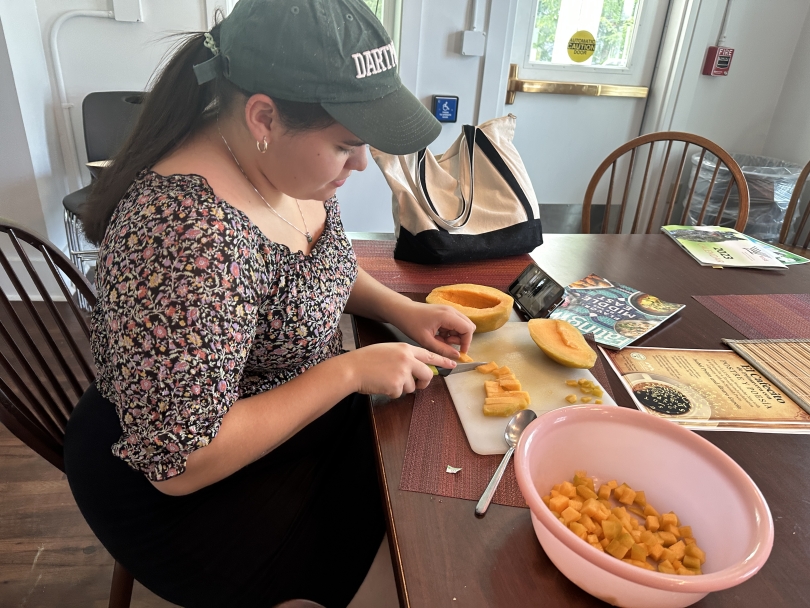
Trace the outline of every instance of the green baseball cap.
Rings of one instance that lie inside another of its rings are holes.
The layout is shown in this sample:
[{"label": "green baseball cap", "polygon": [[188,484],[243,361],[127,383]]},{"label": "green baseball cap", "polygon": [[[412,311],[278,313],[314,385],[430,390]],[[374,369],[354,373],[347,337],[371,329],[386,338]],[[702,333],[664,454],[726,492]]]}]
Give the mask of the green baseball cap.
[{"label": "green baseball cap", "polygon": [[220,23],[218,46],[208,34],[206,43],[215,55],[212,59],[193,67],[201,84],[214,78],[219,71],[230,81],[244,90],[286,100],[320,104],[333,118],[362,140],[378,149],[391,154],[407,154],[424,148],[438,136],[442,126],[420,101],[403,85],[399,77],[397,53],[385,29],[362,0],[239,0],[230,15]]}]

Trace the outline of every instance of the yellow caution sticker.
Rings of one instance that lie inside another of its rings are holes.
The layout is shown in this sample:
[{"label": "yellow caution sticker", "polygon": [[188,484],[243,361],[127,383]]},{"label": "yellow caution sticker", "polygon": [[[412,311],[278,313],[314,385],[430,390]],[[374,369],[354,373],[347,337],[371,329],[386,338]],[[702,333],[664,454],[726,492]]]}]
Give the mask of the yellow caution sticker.
[{"label": "yellow caution sticker", "polygon": [[596,43],[595,36],[586,30],[580,30],[573,34],[568,43],[567,48],[568,55],[572,61],[579,63],[587,61],[593,54],[595,50]]}]

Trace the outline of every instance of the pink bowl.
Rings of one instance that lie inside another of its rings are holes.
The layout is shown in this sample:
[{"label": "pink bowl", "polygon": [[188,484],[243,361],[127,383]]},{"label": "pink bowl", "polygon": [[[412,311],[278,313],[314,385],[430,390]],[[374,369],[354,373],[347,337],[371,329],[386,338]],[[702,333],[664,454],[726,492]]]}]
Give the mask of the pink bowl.
[{"label": "pink bowl", "polygon": [[[678,607],[691,605],[712,591],[733,587],[754,575],[768,559],[773,543],[773,522],[767,503],[753,481],[730,457],[702,437],[671,422],[627,408],[583,405],[562,408],[541,415],[524,432],[515,453],[515,468],[519,486],[530,508],[535,532],[547,555],[563,574],[587,592],[611,604],[627,607]],[[708,554],[700,576],[669,575],[634,567],[593,548],[566,528],[542,501],[541,496],[549,493],[552,486],[572,477],[575,470],[584,470],[600,482],[615,479],[645,493],[648,502],[660,511],[674,511],[685,524],[691,526],[699,546]]]}]

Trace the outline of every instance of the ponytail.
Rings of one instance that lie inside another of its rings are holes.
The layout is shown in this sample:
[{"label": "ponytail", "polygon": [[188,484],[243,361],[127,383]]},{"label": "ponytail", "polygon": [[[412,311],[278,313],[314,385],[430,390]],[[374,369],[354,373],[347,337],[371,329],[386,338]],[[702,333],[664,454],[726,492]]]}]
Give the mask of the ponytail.
[{"label": "ponytail", "polygon": [[159,160],[174,149],[203,122],[206,110],[216,99],[216,80],[199,86],[192,66],[210,58],[210,52],[204,45],[204,33],[195,33],[180,43],[178,50],[160,72],[151,90],[145,97],[142,113],[128,138],[109,166],[102,171],[94,184],[88,199],[80,209],[80,216],[87,240],[98,245],[103,238],[107,226],[116,207],[139,172],[154,165]]}]

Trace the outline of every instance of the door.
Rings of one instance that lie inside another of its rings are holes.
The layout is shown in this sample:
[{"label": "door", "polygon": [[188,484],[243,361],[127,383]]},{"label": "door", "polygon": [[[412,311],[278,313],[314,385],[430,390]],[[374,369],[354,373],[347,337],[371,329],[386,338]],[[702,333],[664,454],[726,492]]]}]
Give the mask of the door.
[{"label": "door", "polygon": [[511,106],[508,102],[504,110],[518,116],[515,144],[524,160],[540,203],[581,204],[588,183],[594,171],[611,151],[640,133],[646,102],[665,22],[668,5],[666,0],[518,0],[511,58],[512,77],[517,76],[518,89],[559,92],[516,92]]}]

